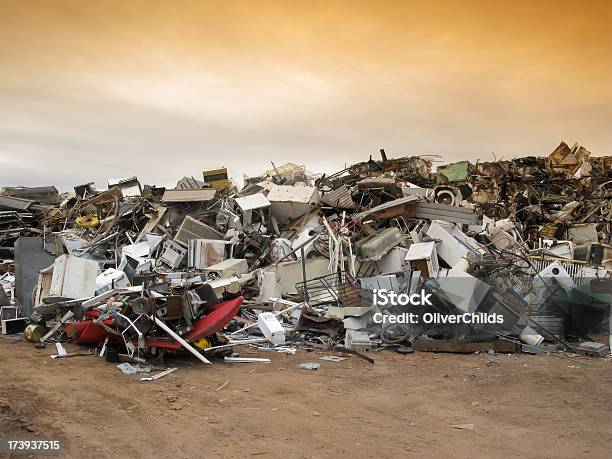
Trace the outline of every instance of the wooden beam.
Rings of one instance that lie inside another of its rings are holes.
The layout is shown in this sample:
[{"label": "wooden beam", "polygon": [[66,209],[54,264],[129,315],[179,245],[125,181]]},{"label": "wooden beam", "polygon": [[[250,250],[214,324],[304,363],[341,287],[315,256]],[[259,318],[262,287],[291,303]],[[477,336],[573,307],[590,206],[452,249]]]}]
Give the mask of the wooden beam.
[{"label": "wooden beam", "polygon": [[486,352],[491,349],[500,353],[512,353],[517,352],[517,348],[516,344],[508,341],[500,340],[473,342],[468,342],[460,340],[418,339],[413,342],[412,346],[416,351],[431,352],[458,353],[464,354],[478,352]]}]

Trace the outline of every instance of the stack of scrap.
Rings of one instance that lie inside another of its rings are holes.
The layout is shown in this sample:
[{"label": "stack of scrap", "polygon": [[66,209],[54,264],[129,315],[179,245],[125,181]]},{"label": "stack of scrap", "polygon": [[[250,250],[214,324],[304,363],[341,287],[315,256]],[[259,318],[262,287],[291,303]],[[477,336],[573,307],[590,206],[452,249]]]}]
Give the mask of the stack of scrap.
[{"label": "stack of scrap", "polygon": [[122,354],[137,362],[158,360],[174,354],[189,353],[205,363],[216,356],[236,358],[235,347],[248,342],[268,343],[259,348],[286,351],[294,346],[343,349],[356,353],[401,345],[424,350],[476,349],[483,346],[505,351],[537,348],[547,341],[568,349],[587,337],[608,336],[612,264],[612,157],[594,157],[586,148],[562,142],[550,155],[491,162],[462,161],[433,168],[435,156],[410,156],[392,159],[381,149],[381,159],[361,162],[331,174],[311,174],[305,167],[290,163],[275,165],[237,187],[224,168],[206,169],[200,178],[182,177],[173,190],[142,184],[137,177],[108,180],[108,190],[98,191],[92,182],[76,186],[74,192],[60,193],[53,187],[5,187],[0,197],[0,236],[4,297],[43,333],[32,334],[42,341],[67,341],[97,347],[101,353]]}]

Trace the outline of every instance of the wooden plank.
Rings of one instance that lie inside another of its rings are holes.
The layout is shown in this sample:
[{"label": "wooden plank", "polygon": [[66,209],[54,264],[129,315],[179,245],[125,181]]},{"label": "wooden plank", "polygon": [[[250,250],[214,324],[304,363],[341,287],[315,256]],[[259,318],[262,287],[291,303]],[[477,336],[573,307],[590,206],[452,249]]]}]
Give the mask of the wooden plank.
[{"label": "wooden plank", "polygon": [[418,339],[413,342],[412,346],[416,351],[431,352],[458,353],[466,354],[479,351],[486,352],[491,349],[500,353],[512,353],[517,352],[517,347],[515,343],[503,340],[499,340],[475,342],[471,342],[456,340],[437,340]]}]

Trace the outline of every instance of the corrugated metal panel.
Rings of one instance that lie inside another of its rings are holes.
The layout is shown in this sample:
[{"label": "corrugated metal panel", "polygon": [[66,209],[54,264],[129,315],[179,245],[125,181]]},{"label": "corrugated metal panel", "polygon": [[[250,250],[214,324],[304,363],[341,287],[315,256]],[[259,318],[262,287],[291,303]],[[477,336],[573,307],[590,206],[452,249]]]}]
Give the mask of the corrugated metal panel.
[{"label": "corrugated metal panel", "polygon": [[183,189],[166,190],[162,198],[162,202],[206,202],[211,200],[216,196],[216,189],[197,189],[193,190]]},{"label": "corrugated metal panel", "polygon": [[326,205],[343,209],[356,209],[357,207],[352,198],[351,193],[349,189],[346,185],[344,185],[336,190],[335,190],[325,194],[321,200],[324,205]]}]

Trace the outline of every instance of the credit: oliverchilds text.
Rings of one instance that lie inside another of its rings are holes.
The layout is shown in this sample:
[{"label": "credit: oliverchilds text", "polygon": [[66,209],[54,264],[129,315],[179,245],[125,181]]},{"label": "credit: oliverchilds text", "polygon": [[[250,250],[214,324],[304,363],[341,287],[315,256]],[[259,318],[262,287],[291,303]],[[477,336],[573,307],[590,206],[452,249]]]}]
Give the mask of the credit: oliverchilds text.
[{"label": "credit: oliverchilds text", "polygon": [[496,324],[504,324],[504,318],[501,314],[489,313],[477,313],[467,312],[459,314],[449,314],[437,312],[426,311],[420,311],[419,307],[434,306],[431,300],[432,293],[426,293],[423,289],[418,293],[409,294],[396,292],[383,289],[373,290],[374,296],[373,304],[376,306],[390,307],[388,306],[414,307],[414,311],[409,311],[400,313],[380,312],[376,312],[373,316],[374,322],[381,324]]}]

